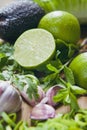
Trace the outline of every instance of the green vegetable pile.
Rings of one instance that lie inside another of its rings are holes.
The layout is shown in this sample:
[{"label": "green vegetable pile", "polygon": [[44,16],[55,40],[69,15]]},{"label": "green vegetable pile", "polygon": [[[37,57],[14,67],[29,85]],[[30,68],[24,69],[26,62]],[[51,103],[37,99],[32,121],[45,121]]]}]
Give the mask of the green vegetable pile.
[{"label": "green vegetable pile", "polygon": [[[37,75],[41,73],[35,70],[33,71],[27,70],[18,65],[14,59],[13,56],[14,50],[13,45],[11,45],[8,43],[3,43],[5,44],[0,44],[0,80],[8,80],[13,84],[21,91],[23,90],[25,85],[27,84],[29,86],[27,90],[28,95],[29,95],[31,99],[33,95],[36,98],[38,98],[37,88],[37,84],[38,85],[42,84],[42,87],[45,91],[52,86],[56,84],[58,84],[64,88],[60,90],[56,96],[54,96],[54,101],[57,102],[63,103],[65,105],[70,105],[71,111],[71,113],[64,115],[64,117],[69,116],[71,118],[80,116],[78,114],[76,116],[76,112],[77,114],[79,110],[80,109],[78,103],[77,104],[77,99],[78,95],[80,95],[87,94],[87,91],[75,85],[74,77],[72,72],[70,68],[67,67],[68,63],[68,61],[66,64],[62,64],[60,60],[58,59],[55,60],[57,61],[51,61],[49,65],[48,63],[47,66],[45,74],[43,74],[43,76]],[[16,130],[20,128],[26,130],[30,129],[28,130],[36,129],[34,130],[43,129],[41,128],[49,130],[52,126],[52,123],[54,127],[55,125],[55,129],[60,128],[61,130],[65,129],[67,130],[76,129],[81,130],[85,130],[86,125],[79,126],[81,125],[80,123],[78,124],[79,121],[76,122],[76,120],[66,118],[62,119],[63,117],[51,119],[44,123],[38,124],[37,127],[33,128],[28,126],[27,125],[24,121],[21,121],[17,124],[15,124],[16,118],[15,120],[16,113],[14,114],[6,115],[6,113],[2,113],[1,116],[2,114],[3,120],[1,117],[1,126],[0,126],[2,130],[7,129],[5,130],[10,130],[14,128],[14,130]],[[4,127],[3,122],[7,123],[6,128],[2,128]],[[64,73],[65,77],[64,75],[65,78],[62,78],[61,74]],[[82,113],[81,115],[83,120],[84,116]],[[86,122],[84,123],[83,121],[82,124],[86,124]],[[87,116],[86,113],[85,111],[85,117],[86,115]],[[85,122],[86,120],[87,117],[85,118]],[[4,116],[5,114],[5,118],[4,120]],[[9,119],[10,117],[11,119],[11,120]],[[72,127],[73,125],[74,127],[74,128]],[[13,119],[13,123],[12,121]],[[11,127],[13,128],[10,128]]]},{"label": "green vegetable pile", "polygon": [[[0,80],[4,80],[9,81],[13,84],[21,91],[23,90],[25,85],[27,85],[29,86],[27,90],[27,92],[30,98],[33,96],[37,98],[38,98],[37,87],[37,85],[42,85],[42,86],[45,92],[46,91],[51,87],[56,84],[58,84],[63,87],[54,98],[55,102],[61,102],[68,106],[68,103],[71,107],[71,110],[77,111],[79,107],[77,103],[76,95],[82,95],[87,93],[87,91],[86,90],[75,85],[74,77],[72,72],[70,68],[67,67],[68,62],[64,64],[62,64],[60,60],[57,58],[56,60],[52,61],[48,64],[47,63],[47,67],[43,74],[42,78],[39,71],[33,70],[34,71],[27,70],[23,68],[14,60],[13,55],[14,50],[12,46],[8,43],[7,43],[0,45],[0,46]],[[65,79],[61,78],[61,72],[64,73],[65,77]]]},{"label": "green vegetable pile", "polygon": [[79,110],[77,114],[76,114],[74,118],[70,118],[69,115],[70,114],[61,115],[57,115],[59,116],[53,119],[50,119],[47,121],[43,123],[39,123],[36,128],[33,129],[33,128],[29,130],[41,130],[39,129],[46,130],[52,130],[50,129],[55,130],[59,130],[57,129],[64,130],[86,130],[87,128],[87,122],[86,124],[87,120],[87,110]]},{"label": "green vegetable pile", "polygon": [[1,115],[2,118],[0,120],[0,130],[41,130],[39,129],[46,130],[52,130],[50,129],[55,130],[53,129],[58,130],[58,129],[63,130],[86,130],[87,126],[87,110],[79,110],[77,114],[76,114],[74,118],[71,118],[70,116],[70,112],[69,114],[61,115],[63,114],[58,114],[56,118],[52,119],[48,119],[48,121],[44,121],[44,123],[39,122],[35,128],[35,126],[33,127],[31,126],[30,128],[27,123],[28,122],[20,121],[17,123],[17,114],[15,113],[10,114],[6,114],[4,111]]},{"label": "green vegetable pile", "polygon": [[30,128],[28,128],[28,124],[26,122],[22,121],[19,121],[17,124],[17,117],[16,113],[7,114],[5,112],[1,113],[0,117],[1,115],[0,124],[0,130],[21,130],[19,129],[24,130],[22,129],[27,130]]}]

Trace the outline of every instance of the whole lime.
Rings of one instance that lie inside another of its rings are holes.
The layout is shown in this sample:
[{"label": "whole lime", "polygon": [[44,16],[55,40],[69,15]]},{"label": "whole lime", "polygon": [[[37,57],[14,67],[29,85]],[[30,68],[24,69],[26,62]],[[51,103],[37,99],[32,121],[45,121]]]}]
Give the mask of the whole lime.
[{"label": "whole lime", "polygon": [[39,28],[43,28],[47,30],[52,33],[55,39],[60,39],[65,41],[66,42],[71,43],[75,43],[79,40],[80,36],[80,25],[78,19],[73,15],[72,14],[65,11],[53,11],[43,16],[40,21],[38,26]]},{"label": "whole lime", "polygon": [[87,52],[83,52],[85,53],[82,53],[75,57],[72,61],[69,66],[71,69],[74,75],[76,84],[83,88],[87,89]]}]

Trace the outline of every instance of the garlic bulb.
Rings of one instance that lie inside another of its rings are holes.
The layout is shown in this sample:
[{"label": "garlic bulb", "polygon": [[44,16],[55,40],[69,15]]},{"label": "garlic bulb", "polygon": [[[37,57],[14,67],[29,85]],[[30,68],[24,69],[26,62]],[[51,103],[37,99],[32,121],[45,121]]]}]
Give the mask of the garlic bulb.
[{"label": "garlic bulb", "polygon": [[4,112],[3,111],[8,113],[15,112],[19,111],[21,107],[22,99],[19,93],[9,82],[0,80],[0,112]]}]

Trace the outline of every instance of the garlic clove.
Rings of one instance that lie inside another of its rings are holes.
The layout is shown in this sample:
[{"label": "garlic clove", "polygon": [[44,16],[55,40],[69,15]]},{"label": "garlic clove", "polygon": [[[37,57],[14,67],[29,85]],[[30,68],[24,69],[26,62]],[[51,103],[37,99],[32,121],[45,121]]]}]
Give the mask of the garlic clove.
[{"label": "garlic clove", "polygon": [[46,91],[46,96],[48,99],[47,104],[52,105],[50,106],[55,106],[59,103],[55,103],[53,100],[53,98],[58,92],[61,88],[60,86],[56,85],[48,89],[47,93]]},{"label": "garlic clove", "polygon": [[0,80],[0,97],[2,95],[5,90],[8,85],[9,87],[9,82]]},{"label": "garlic clove", "polygon": [[40,103],[45,104],[47,104],[48,100],[48,97],[45,96],[40,102]]},{"label": "garlic clove", "polygon": [[[11,110],[8,112],[18,112],[21,108],[22,103],[22,99],[18,91],[12,86],[11,86],[13,90],[11,91],[15,92],[11,95],[11,99],[8,101],[13,103],[12,104],[12,105],[9,106],[9,110]],[[8,103],[8,105],[9,105],[9,104]]]},{"label": "garlic clove", "polygon": [[39,104],[35,106],[32,110],[31,115],[30,113],[30,118],[36,120],[45,120],[49,118],[54,118],[55,116],[55,109],[51,106],[47,104],[45,104],[39,103]]},{"label": "garlic clove", "polygon": [[27,91],[22,91],[21,94],[22,96],[29,105],[34,106],[38,104],[45,96],[45,92],[43,90],[39,85],[38,88],[38,93],[39,97],[40,98],[36,99],[34,97],[31,99],[29,98],[27,93],[25,92]]},{"label": "garlic clove", "polygon": [[13,111],[10,112],[16,112],[20,111],[22,103],[22,99],[20,95],[19,97],[19,101],[18,101],[16,106],[13,110]]},{"label": "garlic clove", "polygon": [[0,112],[3,112],[4,111],[8,113],[15,112],[19,111],[21,109],[22,99],[19,93],[16,89],[16,88],[13,87],[9,82],[5,81],[0,81],[0,90],[2,90],[3,91],[1,95],[0,96]]}]

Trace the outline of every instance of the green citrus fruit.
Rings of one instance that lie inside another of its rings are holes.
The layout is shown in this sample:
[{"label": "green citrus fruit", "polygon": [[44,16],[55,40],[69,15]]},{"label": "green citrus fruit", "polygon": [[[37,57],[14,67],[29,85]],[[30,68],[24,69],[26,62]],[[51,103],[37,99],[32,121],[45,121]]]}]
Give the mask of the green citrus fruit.
[{"label": "green citrus fruit", "polygon": [[49,61],[49,59],[53,57],[55,50],[55,42],[54,38],[51,33],[43,29],[30,29],[32,30],[25,31],[17,40],[14,45],[14,57],[17,62],[22,66],[26,68],[35,68],[41,65],[47,63],[45,62]]},{"label": "green citrus fruit", "polygon": [[79,40],[80,36],[80,25],[77,18],[73,15],[65,11],[53,11],[49,13],[42,17],[39,23],[38,28],[43,28],[47,30],[52,33],[55,39],[60,39],[66,41],[64,42],[75,43]]},{"label": "green citrus fruit", "polygon": [[80,54],[73,59],[69,66],[71,69],[74,75],[76,84],[83,88],[86,88],[87,90],[87,52],[83,52],[85,53]]}]

